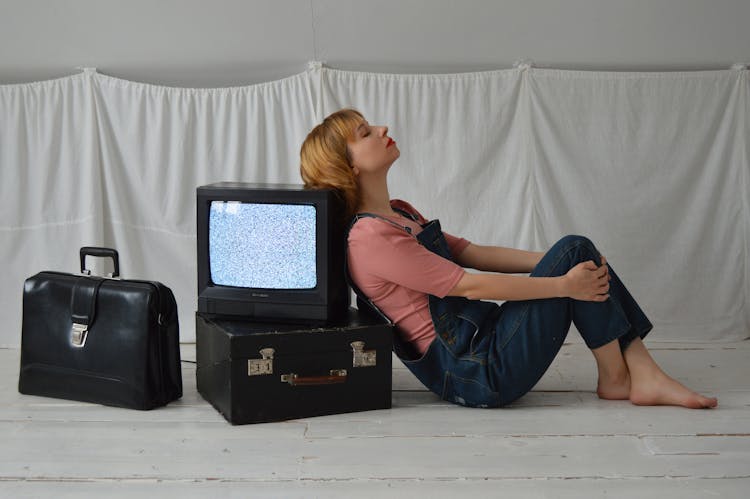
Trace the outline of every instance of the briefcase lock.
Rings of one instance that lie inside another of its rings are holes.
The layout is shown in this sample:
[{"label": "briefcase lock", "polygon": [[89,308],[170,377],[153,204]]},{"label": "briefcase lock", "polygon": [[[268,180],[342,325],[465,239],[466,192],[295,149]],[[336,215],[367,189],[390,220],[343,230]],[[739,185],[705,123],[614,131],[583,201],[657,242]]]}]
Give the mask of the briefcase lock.
[{"label": "briefcase lock", "polygon": [[355,341],[350,344],[353,350],[353,367],[367,367],[376,366],[377,350],[364,350],[365,342],[361,341]]},{"label": "briefcase lock", "polygon": [[85,343],[87,335],[87,325],[78,323],[73,323],[71,330],[71,342],[73,346],[78,347],[83,347]]},{"label": "briefcase lock", "polygon": [[248,376],[252,376],[272,374],[273,372],[273,356],[276,351],[272,348],[265,348],[260,350],[260,353],[263,359],[248,359]]}]

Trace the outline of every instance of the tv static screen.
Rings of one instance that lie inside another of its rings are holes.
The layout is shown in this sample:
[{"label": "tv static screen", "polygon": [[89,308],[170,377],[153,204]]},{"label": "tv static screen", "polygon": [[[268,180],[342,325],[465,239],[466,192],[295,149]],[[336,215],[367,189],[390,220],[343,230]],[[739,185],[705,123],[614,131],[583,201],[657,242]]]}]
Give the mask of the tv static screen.
[{"label": "tv static screen", "polygon": [[273,289],[312,289],[317,285],[316,264],[316,207],[307,205],[246,203],[234,201],[212,201],[209,216],[209,256],[211,280],[217,285],[250,288]]}]

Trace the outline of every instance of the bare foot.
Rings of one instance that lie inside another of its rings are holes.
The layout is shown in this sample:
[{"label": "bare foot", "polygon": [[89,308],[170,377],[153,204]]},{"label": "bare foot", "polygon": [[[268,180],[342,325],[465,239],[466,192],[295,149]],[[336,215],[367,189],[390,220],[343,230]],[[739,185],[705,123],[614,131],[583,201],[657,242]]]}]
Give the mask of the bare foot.
[{"label": "bare foot", "polygon": [[661,372],[645,380],[638,380],[632,384],[629,398],[632,403],[636,405],[673,405],[696,409],[701,408],[709,408],[716,407],[718,403],[717,399],[706,397],[692,391],[674,379]]},{"label": "bare foot", "polygon": [[611,400],[626,400],[629,398],[631,387],[630,377],[628,372],[626,369],[624,373],[617,376],[609,376],[600,372],[597,387],[597,394],[599,398]]}]

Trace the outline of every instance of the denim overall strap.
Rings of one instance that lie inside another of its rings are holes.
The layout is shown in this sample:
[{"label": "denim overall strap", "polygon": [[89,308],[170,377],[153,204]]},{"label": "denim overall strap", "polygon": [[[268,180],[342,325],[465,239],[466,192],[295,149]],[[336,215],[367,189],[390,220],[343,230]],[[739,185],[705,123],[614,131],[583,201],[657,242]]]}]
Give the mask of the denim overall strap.
[{"label": "denim overall strap", "polygon": [[[345,277],[347,284],[351,287],[358,299],[358,303],[363,302],[390,324],[393,323],[354,283],[350,275],[348,261],[348,251],[345,254]],[[365,212],[355,214],[346,231],[345,238],[348,241],[349,234],[355,223],[363,218],[374,218],[382,220],[402,229],[411,235],[413,231],[409,227],[397,223],[385,217],[376,214]],[[408,218],[416,222],[418,221],[416,216],[406,211],[399,208],[392,208],[396,211]]]},{"label": "denim overall strap", "polygon": [[[365,295],[357,285],[353,281],[350,274],[348,262],[348,251],[346,251],[344,260],[345,268],[345,278],[347,283],[354,292],[357,298],[358,309],[363,310],[369,310],[379,316],[386,322],[392,325],[393,323],[387,315],[382,312],[369,297]],[[417,356],[413,346],[409,343],[402,340],[400,336],[396,332],[393,339],[393,350],[400,359],[405,360],[412,359]],[[349,234],[355,223],[363,218],[375,218],[383,220],[411,234],[411,229],[386,218],[372,213],[359,213],[354,216],[347,229],[344,240],[348,241]],[[410,214],[399,210],[401,212],[411,218]]]},{"label": "denim overall strap", "polygon": [[[439,298],[433,295],[428,295],[431,317],[437,334],[442,340],[445,346],[455,358],[480,362],[486,362],[486,352],[480,354],[476,348],[479,339],[488,334],[496,318],[499,314],[499,306],[492,302],[486,302],[455,296],[447,296],[443,298]],[[423,230],[415,238],[427,249],[449,260],[454,261],[438,220],[433,220],[423,226]]]},{"label": "denim overall strap", "polygon": [[[393,323],[358,287],[351,278],[348,261],[348,251],[346,251],[344,260],[345,270],[345,277],[347,284],[351,287],[358,299],[366,304],[370,307],[388,323],[393,325]],[[356,222],[363,218],[374,218],[383,220],[411,234],[411,228],[399,224],[382,216],[370,213],[363,212],[355,215],[347,228],[345,235],[345,241],[348,241],[349,235]]]},{"label": "denim overall strap", "polygon": [[[351,278],[349,270],[348,259],[348,250],[345,254],[345,278],[347,283],[353,290],[358,300],[358,304],[363,302],[372,309],[375,313],[383,318],[388,324],[393,324],[391,320],[358,288]],[[403,230],[412,236],[412,231],[410,227],[399,224],[383,216],[367,212],[356,213],[346,230],[345,239],[347,241],[352,228],[356,222],[363,218],[374,218],[382,220],[394,226]],[[400,208],[392,208],[396,211],[408,218],[418,223],[416,216]]]},{"label": "denim overall strap", "polygon": [[[495,383],[489,368],[488,355],[493,330],[501,309],[496,303],[455,296],[437,297],[433,295],[428,295],[428,303],[436,337],[425,354],[425,358],[429,360],[425,365],[412,370],[430,370],[424,376],[423,383],[441,398],[461,405],[473,407],[494,407],[500,404],[500,396],[494,387]],[[423,225],[423,230],[415,237],[425,248],[444,258],[455,261],[437,219]]]}]

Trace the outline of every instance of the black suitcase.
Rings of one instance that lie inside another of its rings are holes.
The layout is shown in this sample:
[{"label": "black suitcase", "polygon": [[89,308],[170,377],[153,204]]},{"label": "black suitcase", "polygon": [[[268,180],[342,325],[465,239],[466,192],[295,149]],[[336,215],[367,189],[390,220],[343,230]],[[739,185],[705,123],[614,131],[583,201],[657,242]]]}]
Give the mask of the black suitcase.
[{"label": "black suitcase", "polygon": [[392,326],[379,318],[361,313],[351,307],[347,317],[338,323],[316,328],[298,325],[218,320],[200,313],[196,313],[197,385],[199,393],[208,401],[232,424],[268,422],[332,414],[391,408]]},{"label": "black suitcase", "polygon": [[[118,253],[111,248],[81,248],[81,274],[44,271],[25,280],[23,296],[21,362],[18,388],[20,393],[68,399],[145,410],[164,405],[182,396],[177,307],[172,291],[160,282],[116,279],[119,274]],[[110,278],[91,276],[85,269],[86,255],[111,257],[116,267]]]}]

